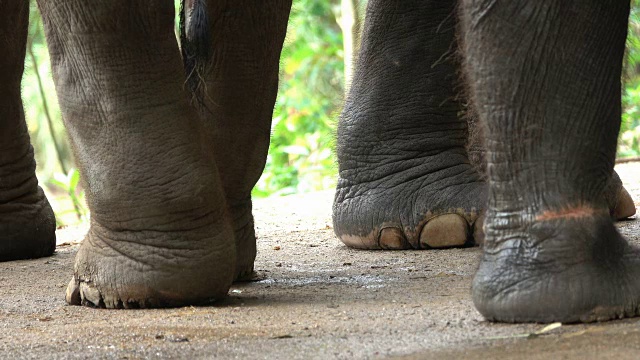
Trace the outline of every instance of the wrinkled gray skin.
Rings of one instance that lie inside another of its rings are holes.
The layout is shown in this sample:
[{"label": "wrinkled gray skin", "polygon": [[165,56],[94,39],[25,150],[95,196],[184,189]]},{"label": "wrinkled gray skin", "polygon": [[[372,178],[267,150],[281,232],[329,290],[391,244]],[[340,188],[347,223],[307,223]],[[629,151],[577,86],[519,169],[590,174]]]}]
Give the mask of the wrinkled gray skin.
[{"label": "wrinkled gray skin", "polygon": [[[338,146],[340,174],[334,209],[335,233],[349,246],[363,248],[411,249],[470,245],[484,235],[484,255],[472,290],[476,306],[487,319],[501,321],[594,321],[640,314],[640,254],[616,232],[611,215],[622,217],[634,211],[612,170],[620,118],[620,76],[629,5],[623,1],[470,1],[370,0],[362,49],[352,87],[339,123]],[[91,228],[79,251],[67,295],[68,303],[111,308],[159,307],[201,303],[224,297],[233,280],[251,275],[255,251],[250,192],[265,164],[271,116],[277,89],[278,62],[292,0],[252,0],[186,1],[181,52],[173,34],[173,0],[128,1],[38,0],[50,49],[55,81],[63,115],[82,173],[91,214]],[[19,96],[26,35],[28,7],[26,0],[0,0],[0,46],[6,47],[0,60],[0,89],[3,101],[0,117],[0,260],[45,256],[54,250],[54,216],[35,179],[33,158]],[[484,131],[487,172],[483,177],[469,159],[477,157],[463,113],[469,97]],[[466,73],[466,88],[461,86],[462,73]]]},{"label": "wrinkled gray skin", "polygon": [[0,48],[4,53],[0,58],[0,123],[0,261],[46,256],[53,253],[55,246],[55,221],[53,212],[35,176],[35,162],[23,111],[21,96],[21,80],[24,67],[25,48],[29,12],[28,6],[17,1],[4,1],[0,2]]}]

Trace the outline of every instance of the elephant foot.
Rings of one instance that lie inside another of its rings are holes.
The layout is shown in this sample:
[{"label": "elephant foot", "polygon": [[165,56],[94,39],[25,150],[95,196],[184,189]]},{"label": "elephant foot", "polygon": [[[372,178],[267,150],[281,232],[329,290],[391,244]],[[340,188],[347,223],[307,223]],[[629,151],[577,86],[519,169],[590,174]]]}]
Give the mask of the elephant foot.
[{"label": "elephant foot", "polygon": [[[514,322],[584,322],[603,321],[640,315],[640,250],[629,245],[616,229],[606,211],[597,212],[587,207],[556,212],[546,211],[539,215],[528,225],[519,227],[518,231],[507,229],[505,216],[488,215],[485,225],[487,235],[482,262],[474,280],[472,292],[475,305],[485,318],[491,321]],[[510,223],[521,223],[526,220],[521,219]]]},{"label": "elephant foot", "polygon": [[483,218],[482,213],[486,197],[486,184],[480,181],[474,169],[467,163],[463,162],[459,165],[433,172],[426,171],[422,176],[414,174],[408,179],[402,179],[406,174],[398,173],[374,182],[353,184],[340,177],[333,208],[334,229],[338,237],[349,247],[364,249],[387,249],[391,250],[412,249],[428,249],[469,246],[481,242],[483,237],[482,226]]},{"label": "elephant foot", "polygon": [[82,244],[75,260],[74,273],[66,292],[66,300],[68,304],[102,308],[116,308],[120,309],[170,307],[207,303],[225,297],[233,280],[235,259],[231,228],[222,218],[206,212],[189,216],[189,220],[180,221],[180,229],[171,231],[163,229],[136,231],[108,230],[92,220],[91,229]]},{"label": "elephant foot", "polygon": [[56,224],[53,211],[41,188],[37,187],[34,194],[23,196],[0,204],[0,261],[6,261],[44,257],[52,255],[55,249],[55,232]]}]

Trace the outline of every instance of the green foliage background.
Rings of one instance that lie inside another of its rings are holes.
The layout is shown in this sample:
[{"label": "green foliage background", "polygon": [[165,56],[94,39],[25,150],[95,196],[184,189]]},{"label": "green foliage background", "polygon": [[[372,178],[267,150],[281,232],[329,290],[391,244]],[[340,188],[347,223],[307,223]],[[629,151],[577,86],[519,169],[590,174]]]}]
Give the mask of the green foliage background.
[{"label": "green foliage background", "polygon": [[[295,0],[281,63],[281,84],[273,117],[272,138],[265,171],[253,192],[254,196],[282,195],[333,188],[338,170],[335,159],[334,134],[338,115],[343,101],[344,85],[344,56],[341,30],[336,20],[341,0]],[[35,150],[39,179],[54,207],[60,223],[69,224],[83,220],[86,214],[82,191],[78,187],[78,176],[61,120],[50,69],[50,64],[40,18],[33,4],[23,86],[23,96],[28,124]],[[624,78],[623,113],[618,153],[619,157],[640,156],[640,11],[639,0],[633,0]],[[60,156],[58,160],[54,139],[57,139]]]},{"label": "green foliage background", "polygon": [[340,1],[314,0],[296,1],[290,20],[288,34],[281,59],[281,83],[273,118],[271,143],[265,171],[253,192],[254,196],[282,195],[317,190],[327,189],[334,186],[337,169],[335,162],[333,141],[334,137],[335,122],[342,103],[344,88],[344,57],[342,45],[342,32],[336,21],[334,10]]},{"label": "green foliage background", "polygon": [[631,11],[627,42],[627,55],[625,59],[625,70],[623,76],[623,110],[621,128],[618,145],[618,151],[617,156],[621,158],[635,156],[640,156],[640,0],[633,0]]}]

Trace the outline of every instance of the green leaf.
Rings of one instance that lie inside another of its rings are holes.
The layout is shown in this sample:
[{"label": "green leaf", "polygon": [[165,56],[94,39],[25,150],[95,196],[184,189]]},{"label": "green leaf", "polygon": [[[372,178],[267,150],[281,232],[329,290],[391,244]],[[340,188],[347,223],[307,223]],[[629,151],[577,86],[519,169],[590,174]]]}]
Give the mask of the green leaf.
[{"label": "green leaf", "polygon": [[73,168],[72,168],[69,173],[70,180],[69,183],[69,189],[71,192],[75,192],[75,190],[77,187],[80,177],[80,173],[77,169]]}]

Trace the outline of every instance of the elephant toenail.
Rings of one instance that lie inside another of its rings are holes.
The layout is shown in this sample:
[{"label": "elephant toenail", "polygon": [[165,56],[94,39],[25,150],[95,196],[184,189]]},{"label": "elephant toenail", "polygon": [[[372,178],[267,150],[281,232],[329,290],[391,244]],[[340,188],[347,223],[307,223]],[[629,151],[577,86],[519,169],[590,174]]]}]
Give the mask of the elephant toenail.
[{"label": "elephant toenail", "polygon": [[467,242],[468,236],[468,225],[466,220],[458,214],[447,214],[445,215],[438,216],[428,221],[422,230],[420,236],[420,245],[424,248],[442,248],[447,247],[462,246]]},{"label": "elephant toenail", "polygon": [[625,188],[622,186],[618,195],[618,200],[615,207],[613,211],[613,217],[618,220],[627,218],[636,214],[636,208],[633,200]]},{"label": "elephant toenail", "polygon": [[485,215],[480,215],[475,221],[473,225],[473,233],[474,241],[476,245],[481,246],[484,244],[484,240],[485,236],[483,227],[485,219]]},{"label": "elephant toenail", "polygon": [[100,292],[96,287],[89,283],[85,282],[80,282],[79,287],[80,295],[83,305],[94,307],[104,308],[105,306],[101,296]]},{"label": "elephant toenail", "polygon": [[74,276],[70,281],[66,290],[65,298],[66,302],[70,305],[80,305],[81,303],[80,291],[78,283],[75,278]]},{"label": "elephant toenail", "polygon": [[379,244],[380,248],[387,250],[396,250],[407,249],[411,248],[404,235],[401,230],[397,228],[390,227],[388,228],[384,228],[380,231],[379,240]]}]

